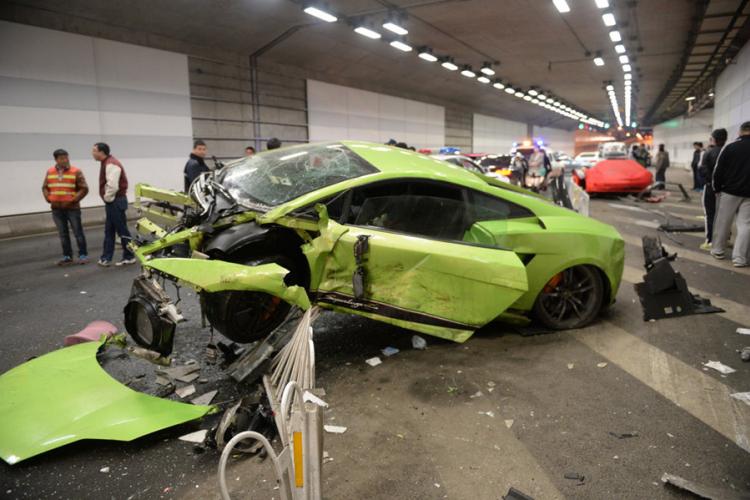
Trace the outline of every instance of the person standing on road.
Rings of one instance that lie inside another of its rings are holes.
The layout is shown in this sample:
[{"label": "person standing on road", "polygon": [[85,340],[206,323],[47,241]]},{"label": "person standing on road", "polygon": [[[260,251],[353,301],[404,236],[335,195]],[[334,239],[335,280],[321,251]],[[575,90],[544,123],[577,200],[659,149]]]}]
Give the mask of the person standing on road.
[{"label": "person standing on road", "polygon": [[202,140],[195,140],[193,144],[193,148],[189,158],[184,168],[184,191],[188,193],[191,183],[201,174],[210,171],[209,167],[205,164],[205,157],[207,153],[207,148],[205,144]]},{"label": "person standing on road", "polygon": [[713,189],[717,195],[718,203],[711,253],[716,259],[724,259],[732,222],[736,214],[736,237],[732,254],[732,259],[734,267],[748,267],[750,258],[750,120],[742,124],[740,128],[740,137],[735,141],[725,146],[719,155],[713,173]]},{"label": "person standing on road", "polygon": [[88,187],[84,176],[81,170],[74,166],[70,165],[68,152],[62,149],[57,149],[52,153],[56,164],[48,169],[43,183],[42,190],[45,200],[50,203],[53,219],[58,231],[62,246],[63,256],[56,265],[67,265],[73,263],[71,242],[68,225],[72,229],[78,248],[78,264],[84,264],[88,263],[87,246],[81,220],[80,202],[88,193]]},{"label": "person standing on road", "polygon": [[665,189],[666,178],[665,176],[666,170],[670,164],[668,152],[665,149],[665,144],[659,144],[658,149],[654,163],[654,166],[656,171],[655,175],[655,179],[657,184],[661,184],[661,187]]},{"label": "person standing on road", "polygon": [[704,151],[702,142],[693,142],[694,150],[693,155],[691,163],[691,167],[693,174],[693,191],[701,191],[704,186],[704,181],[699,171],[699,169]]},{"label": "person standing on road", "polygon": [[714,222],[716,211],[716,198],[711,181],[716,161],[721,151],[727,140],[728,136],[727,130],[722,128],[714,130],[711,135],[708,149],[704,154],[698,170],[701,178],[708,181],[705,183],[702,197],[702,204],[704,209],[705,219],[705,229],[706,241],[699,246],[703,250],[710,250],[712,241]]},{"label": "person standing on road", "polygon": [[128,229],[126,213],[128,204],[127,197],[128,180],[122,164],[115,157],[110,154],[110,147],[105,143],[96,143],[92,150],[92,155],[95,160],[100,162],[99,185],[99,193],[105,204],[105,231],[102,255],[97,263],[101,266],[106,267],[110,266],[114,256],[115,244],[115,236],[120,235],[122,250],[122,260],[115,264],[118,266],[134,264],[136,262],[133,252],[129,249],[128,244],[132,238]]}]

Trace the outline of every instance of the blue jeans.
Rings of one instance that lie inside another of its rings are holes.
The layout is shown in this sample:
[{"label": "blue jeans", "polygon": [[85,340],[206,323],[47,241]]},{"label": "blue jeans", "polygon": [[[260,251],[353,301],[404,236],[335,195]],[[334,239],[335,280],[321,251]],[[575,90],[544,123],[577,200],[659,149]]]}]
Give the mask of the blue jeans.
[{"label": "blue jeans", "polygon": [[53,209],[52,212],[53,219],[57,228],[61,243],[64,256],[72,258],[72,248],[68,225],[72,229],[77,245],[80,257],[87,255],[87,245],[81,221],[81,209]]},{"label": "blue jeans", "polygon": [[105,211],[106,215],[105,228],[105,232],[101,260],[112,261],[113,259],[115,247],[115,236],[119,235],[123,252],[123,259],[129,259],[135,257],[127,246],[131,239],[131,236],[127,226],[126,212],[128,203],[125,196],[116,198],[111,202],[105,204]]}]

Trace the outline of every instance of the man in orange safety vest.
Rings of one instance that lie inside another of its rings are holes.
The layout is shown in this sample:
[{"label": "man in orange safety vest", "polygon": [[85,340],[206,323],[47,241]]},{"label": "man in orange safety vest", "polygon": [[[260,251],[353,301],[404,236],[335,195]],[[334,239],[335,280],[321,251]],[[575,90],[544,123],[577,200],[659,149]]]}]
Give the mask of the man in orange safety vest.
[{"label": "man in orange safety vest", "polygon": [[84,176],[80,169],[70,165],[68,152],[62,149],[56,149],[53,154],[56,164],[47,170],[42,189],[45,199],[51,206],[53,219],[58,231],[62,246],[63,258],[57,262],[57,265],[66,265],[74,263],[68,225],[72,228],[78,247],[78,264],[84,264],[88,262],[86,241],[81,221],[80,201],[88,194],[88,187]]}]

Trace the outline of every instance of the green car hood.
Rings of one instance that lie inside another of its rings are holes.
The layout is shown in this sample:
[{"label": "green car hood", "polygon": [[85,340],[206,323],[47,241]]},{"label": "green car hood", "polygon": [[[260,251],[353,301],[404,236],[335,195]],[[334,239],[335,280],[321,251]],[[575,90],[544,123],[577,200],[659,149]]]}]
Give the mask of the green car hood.
[{"label": "green car hood", "polygon": [[132,390],[109,376],[98,363],[96,355],[103,342],[87,342],[57,350],[13,368],[0,377],[0,457],[10,465],[67,444],[86,439],[98,439],[129,441],[156,431],[203,417],[214,407],[181,403],[152,396]]}]

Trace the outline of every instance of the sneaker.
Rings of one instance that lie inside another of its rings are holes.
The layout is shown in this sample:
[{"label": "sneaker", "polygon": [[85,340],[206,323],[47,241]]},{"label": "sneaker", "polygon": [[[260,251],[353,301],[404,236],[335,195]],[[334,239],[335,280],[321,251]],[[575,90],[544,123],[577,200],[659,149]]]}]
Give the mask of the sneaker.
[{"label": "sneaker", "polygon": [[88,263],[89,261],[89,259],[87,255],[83,254],[84,255],[79,255],[78,260],[78,264],[80,265],[84,265]]},{"label": "sneaker", "polygon": [[733,266],[737,268],[742,268],[750,266],[747,262],[743,263],[738,261],[733,261]]},{"label": "sneaker", "polygon": [[97,263],[99,266],[104,267],[108,267],[111,265],[111,261],[103,259],[99,259]]},{"label": "sneaker", "polygon": [[711,242],[706,241],[699,246],[699,249],[706,251],[710,251],[712,247],[712,246]]},{"label": "sneaker", "polygon": [[716,253],[712,251],[711,252],[711,256],[718,260],[722,260],[726,257],[725,256],[724,252]]},{"label": "sneaker", "polygon": [[63,256],[63,258],[56,262],[57,267],[58,266],[66,266],[72,264],[73,260],[70,256]]},{"label": "sneaker", "polygon": [[131,265],[136,263],[136,258],[132,257],[128,259],[123,259],[115,264],[117,267],[122,266]]}]

